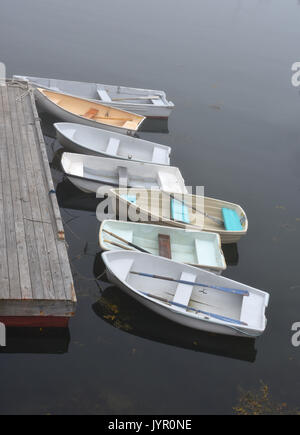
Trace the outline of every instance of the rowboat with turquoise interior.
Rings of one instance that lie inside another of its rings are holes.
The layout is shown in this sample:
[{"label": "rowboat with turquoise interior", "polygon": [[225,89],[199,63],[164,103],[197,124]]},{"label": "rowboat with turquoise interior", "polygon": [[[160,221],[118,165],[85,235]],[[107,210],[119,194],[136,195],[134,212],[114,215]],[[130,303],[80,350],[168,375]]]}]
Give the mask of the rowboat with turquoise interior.
[{"label": "rowboat with turquoise interior", "polygon": [[[113,188],[110,192],[113,206],[116,214],[124,213],[127,210],[128,217],[132,216],[135,209],[139,222],[155,223],[194,230],[199,230],[218,233],[220,235],[222,243],[234,243],[247,233],[248,225],[247,215],[239,205],[221,200],[202,196],[198,196],[185,193],[173,193],[158,191],[154,192],[146,189],[139,189]],[[129,209],[132,211],[128,214]]]},{"label": "rowboat with turquoise interior", "polygon": [[216,273],[220,273],[227,268],[221,245],[219,234],[200,231],[193,231],[179,228],[164,226],[113,220],[106,220],[101,223],[99,234],[99,241],[100,245],[103,250],[119,250],[117,249],[144,251],[156,255],[164,256],[173,260],[209,270]]}]

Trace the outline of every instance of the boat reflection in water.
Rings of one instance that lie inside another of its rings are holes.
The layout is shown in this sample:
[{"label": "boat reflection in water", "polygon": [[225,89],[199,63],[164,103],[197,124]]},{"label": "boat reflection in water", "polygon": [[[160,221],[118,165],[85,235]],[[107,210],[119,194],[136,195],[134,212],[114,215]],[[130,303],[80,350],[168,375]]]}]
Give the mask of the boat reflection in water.
[{"label": "boat reflection in water", "polygon": [[94,193],[90,194],[82,192],[72,184],[69,180],[65,178],[62,182],[58,183],[56,189],[56,193],[59,206],[63,208],[76,210],[83,211],[96,212],[97,206],[103,200],[96,197]]},{"label": "boat reflection in water", "polygon": [[[140,129],[134,135],[135,137],[139,137],[139,133],[158,133],[167,134],[169,133],[168,124],[168,119],[152,118],[146,118],[142,124]],[[40,110],[39,115],[41,121],[43,132],[46,135],[52,138],[56,138],[56,130],[52,125],[60,120],[45,112],[41,111]]]},{"label": "boat reflection in water", "polygon": [[[104,289],[101,297],[92,307],[96,315],[116,328],[142,338],[173,346],[225,357],[242,360],[250,362],[254,362],[256,357],[255,340],[251,339],[213,334],[199,331],[184,327],[168,320],[145,308],[136,301],[114,286],[110,286]],[[100,269],[93,271],[99,274]]]},{"label": "boat reflection in water", "polygon": [[136,135],[137,137],[139,136],[139,132],[160,133],[167,134],[169,133],[168,124],[168,119],[156,118],[146,118],[140,128]]},{"label": "boat reflection in water", "polygon": [[63,354],[68,352],[68,348],[70,341],[70,334],[68,328],[11,328],[6,329],[6,347],[0,347],[0,353],[25,353],[32,354],[30,353],[41,354]]},{"label": "boat reflection in water", "polygon": [[222,244],[222,248],[224,255],[226,263],[229,266],[234,266],[238,265],[239,260],[238,247],[237,243],[232,243],[230,244]]}]

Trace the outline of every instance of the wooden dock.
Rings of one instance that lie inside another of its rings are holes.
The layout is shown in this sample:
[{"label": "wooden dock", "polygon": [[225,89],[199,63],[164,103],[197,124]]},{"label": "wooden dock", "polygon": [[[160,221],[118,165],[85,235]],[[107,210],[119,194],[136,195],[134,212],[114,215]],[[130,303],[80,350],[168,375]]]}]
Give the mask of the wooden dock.
[{"label": "wooden dock", "polygon": [[62,327],[67,326],[69,318],[75,314],[76,298],[64,235],[63,225],[55,193],[44,141],[35,104],[33,92],[27,84],[8,80],[5,86],[0,86],[0,321],[7,326],[27,326]]}]

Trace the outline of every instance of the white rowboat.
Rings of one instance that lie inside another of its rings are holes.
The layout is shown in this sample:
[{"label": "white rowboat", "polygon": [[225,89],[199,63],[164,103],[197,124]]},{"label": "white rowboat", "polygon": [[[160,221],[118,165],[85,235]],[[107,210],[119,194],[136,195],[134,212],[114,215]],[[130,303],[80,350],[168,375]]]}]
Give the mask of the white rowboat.
[{"label": "white rowboat", "polygon": [[40,88],[35,88],[35,95],[38,105],[44,110],[56,118],[67,122],[82,123],[89,126],[117,132],[125,134],[134,134],[140,127],[145,118],[139,115],[115,108],[110,107],[99,103],[57,92],[47,90]]},{"label": "white rowboat", "polygon": [[119,250],[102,253],[108,279],[146,307],[162,316],[185,326],[214,333],[251,337],[261,336],[266,327],[265,311],[269,300],[269,294],[265,292],[198,268],[153,255]]},{"label": "white rowboat", "polygon": [[63,153],[61,161],[62,167],[69,180],[77,187],[85,192],[92,192],[96,193],[99,187],[105,185],[113,187],[125,186],[170,191],[170,189],[180,192],[186,192],[184,180],[178,168],[170,166],[156,165],[152,164],[101,157],[70,153]]},{"label": "white rowboat", "polygon": [[[132,245],[142,248],[150,253],[154,255],[161,255],[160,240],[162,236],[167,238],[170,243],[170,253],[173,260],[209,270],[216,273],[220,273],[226,269],[226,262],[221,247],[220,237],[218,234],[199,231],[193,231],[172,227],[112,220],[106,220],[102,222],[99,233],[99,242],[102,249],[105,250],[131,249],[136,250]],[[126,243],[122,240],[129,242],[130,246]]]},{"label": "white rowboat", "polygon": [[54,126],[56,130],[58,140],[68,151],[90,155],[104,156],[114,158],[136,161],[165,165],[170,165],[170,156],[171,148],[163,145],[121,134],[111,132],[101,129],[73,123],[55,123]]},{"label": "white rowboat", "polygon": [[32,86],[72,95],[102,103],[110,106],[139,114],[143,116],[157,118],[168,118],[175,106],[172,102],[168,101],[164,91],[143,89],[120,86],[71,81],[25,76],[13,75],[14,79],[29,82]]},{"label": "white rowboat", "polygon": [[[138,209],[140,222],[147,222],[178,227],[193,230],[199,230],[213,232],[220,234],[222,243],[234,243],[247,233],[248,225],[247,217],[244,211],[239,205],[224,201],[212,198],[187,194],[179,195],[175,192],[151,192],[145,189],[137,189],[115,188],[111,189],[112,204],[117,215],[122,209],[122,216],[127,209],[127,213],[130,217],[130,209]],[[229,213],[229,220],[225,222],[223,214],[225,214],[225,219]],[[233,220],[233,224],[230,219],[232,214]]]}]

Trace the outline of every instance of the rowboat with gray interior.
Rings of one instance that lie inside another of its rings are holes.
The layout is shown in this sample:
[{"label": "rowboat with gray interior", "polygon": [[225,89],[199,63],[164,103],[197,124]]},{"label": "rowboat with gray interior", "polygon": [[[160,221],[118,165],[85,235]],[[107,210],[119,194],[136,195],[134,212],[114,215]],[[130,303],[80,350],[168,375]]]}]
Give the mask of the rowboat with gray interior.
[{"label": "rowboat with gray interior", "polygon": [[170,156],[171,148],[167,146],[136,138],[129,136],[79,124],[62,122],[54,124],[57,134],[57,138],[61,145],[69,151],[89,155],[95,155],[128,160],[145,162],[157,164],[170,165]]},{"label": "rowboat with gray interior", "polygon": [[110,281],[118,286],[129,295],[151,310],[173,321],[188,327],[215,333],[251,337],[261,336],[266,327],[265,311],[269,300],[269,294],[265,292],[204,270],[161,257],[142,253],[118,250],[103,253],[102,257],[106,267],[107,276]]},{"label": "rowboat with gray interior", "polygon": [[125,186],[168,191],[186,192],[185,184],[179,169],[175,167],[123,160],[72,153],[63,153],[61,161],[62,167],[69,180],[77,187],[85,192],[92,192],[96,193],[99,187],[105,185],[113,187]]},{"label": "rowboat with gray interior", "polygon": [[168,101],[164,91],[135,88],[122,86],[98,84],[92,83],[44,78],[15,75],[12,77],[17,80],[30,82],[32,86],[65,93],[94,101],[131,112],[139,114],[143,116],[157,118],[168,118],[175,106],[171,101]]},{"label": "rowboat with gray interior", "polygon": [[[136,250],[131,246],[133,244],[144,249],[154,255],[160,255],[159,246],[159,236],[163,235],[169,237],[171,257],[173,260],[209,270],[216,273],[220,273],[227,268],[221,245],[219,234],[200,231],[193,231],[172,227],[149,224],[112,220],[104,220],[100,226],[99,237],[99,241],[100,245],[103,250],[110,250],[127,249]],[[122,239],[132,243],[130,248]]]}]

